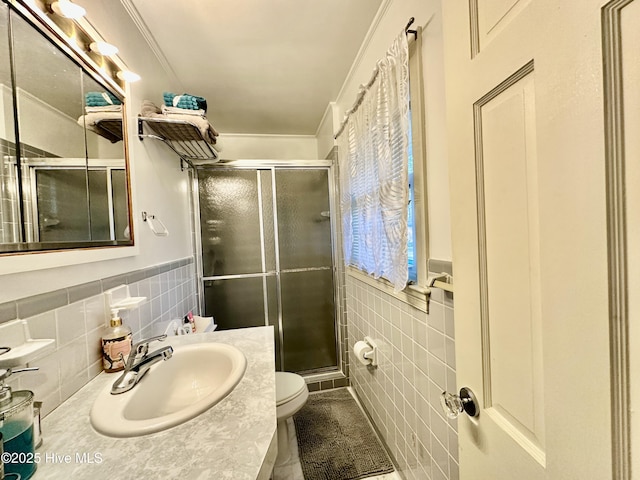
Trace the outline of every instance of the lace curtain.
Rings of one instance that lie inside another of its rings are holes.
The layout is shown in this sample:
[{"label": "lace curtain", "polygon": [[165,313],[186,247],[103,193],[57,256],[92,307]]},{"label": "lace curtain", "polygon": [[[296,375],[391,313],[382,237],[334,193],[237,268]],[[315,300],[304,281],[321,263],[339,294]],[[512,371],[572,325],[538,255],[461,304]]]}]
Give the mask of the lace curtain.
[{"label": "lace curtain", "polygon": [[340,169],[341,205],[343,224],[344,254],[346,265],[353,265],[377,278],[383,277],[392,283],[396,291],[402,290],[406,285],[408,277],[408,261],[407,244],[408,240],[407,213],[409,194],[408,175],[409,119],[409,84],[408,45],[406,35],[403,30],[398,36],[384,58],[378,62],[372,78],[368,85],[362,86],[357,102],[347,114],[346,124],[337,137]]}]

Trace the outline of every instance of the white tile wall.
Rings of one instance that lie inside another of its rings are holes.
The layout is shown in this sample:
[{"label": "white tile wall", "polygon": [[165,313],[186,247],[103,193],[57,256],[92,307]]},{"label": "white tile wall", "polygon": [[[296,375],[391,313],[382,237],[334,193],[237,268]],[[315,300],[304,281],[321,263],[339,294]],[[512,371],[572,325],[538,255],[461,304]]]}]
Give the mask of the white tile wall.
[{"label": "white tile wall", "polygon": [[[109,312],[105,310],[104,294],[100,294],[26,319],[33,338],[55,338],[57,347],[54,352],[33,362],[28,366],[38,366],[40,371],[16,374],[9,382],[14,389],[28,389],[34,391],[36,400],[43,401],[42,412],[45,416],[102,371],[102,365],[100,339],[110,317]],[[131,296],[147,296],[146,303],[134,310],[120,312],[123,322],[133,328],[134,342],[157,334],[153,326],[159,322],[182,318],[190,311],[196,311],[195,279],[194,264],[192,263],[129,285]]]},{"label": "white tile wall", "polygon": [[458,480],[458,457],[457,422],[448,420],[441,410],[439,396],[443,390],[456,391],[455,358],[455,344],[453,326],[453,298],[434,288],[429,315],[380,290],[347,275],[346,281],[349,349],[366,335],[379,341],[380,351],[379,367],[374,369],[355,362],[350,362],[351,383],[391,452],[403,477],[412,480]]}]

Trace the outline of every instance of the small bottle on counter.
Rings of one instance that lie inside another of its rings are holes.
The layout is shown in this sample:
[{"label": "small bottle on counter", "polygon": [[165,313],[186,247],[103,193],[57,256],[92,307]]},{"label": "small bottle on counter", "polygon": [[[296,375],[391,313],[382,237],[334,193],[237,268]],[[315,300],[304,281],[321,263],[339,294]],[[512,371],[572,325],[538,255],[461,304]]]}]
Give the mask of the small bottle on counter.
[{"label": "small bottle on counter", "polygon": [[189,311],[187,315],[186,314],[183,320],[184,326],[189,326],[190,330],[189,333],[196,333],[196,326],[194,317],[191,311]]},{"label": "small bottle on counter", "polygon": [[105,372],[115,372],[123,370],[127,359],[131,351],[132,345],[132,332],[131,328],[123,324],[122,320],[118,315],[118,309],[111,310],[110,326],[102,337],[103,363],[103,368]]}]

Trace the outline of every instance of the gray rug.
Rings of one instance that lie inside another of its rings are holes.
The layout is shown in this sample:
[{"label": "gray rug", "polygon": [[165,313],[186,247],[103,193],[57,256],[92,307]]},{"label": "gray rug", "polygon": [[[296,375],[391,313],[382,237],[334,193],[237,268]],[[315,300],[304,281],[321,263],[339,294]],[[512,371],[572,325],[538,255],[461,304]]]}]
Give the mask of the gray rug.
[{"label": "gray rug", "polygon": [[392,472],[394,468],[388,456],[370,426],[366,418],[347,389],[345,388],[310,395],[306,404],[293,418],[295,423],[300,459],[305,480],[355,480]]}]

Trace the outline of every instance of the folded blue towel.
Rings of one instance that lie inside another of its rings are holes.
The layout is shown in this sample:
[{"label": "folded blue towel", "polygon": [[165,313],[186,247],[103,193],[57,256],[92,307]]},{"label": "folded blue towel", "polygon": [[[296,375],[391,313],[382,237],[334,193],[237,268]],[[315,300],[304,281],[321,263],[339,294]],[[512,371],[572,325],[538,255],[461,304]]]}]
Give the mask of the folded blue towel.
[{"label": "folded blue towel", "polygon": [[110,92],[107,91],[103,92],[87,92],[85,95],[86,98],[94,99],[98,99],[107,101],[112,100],[110,101],[114,103],[119,102],[119,99],[114,95]]},{"label": "folded blue towel", "polygon": [[179,95],[179,98],[177,104],[174,104],[174,100],[177,95],[169,92],[164,92],[163,95],[165,106],[182,108],[192,110],[204,110],[206,113],[207,107],[207,103],[205,98],[188,94]]},{"label": "folded blue towel", "polygon": [[87,92],[85,95],[85,106],[102,106],[117,105],[121,105],[121,101],[114,95],[110,92],[107,91],[103,92]]}]

